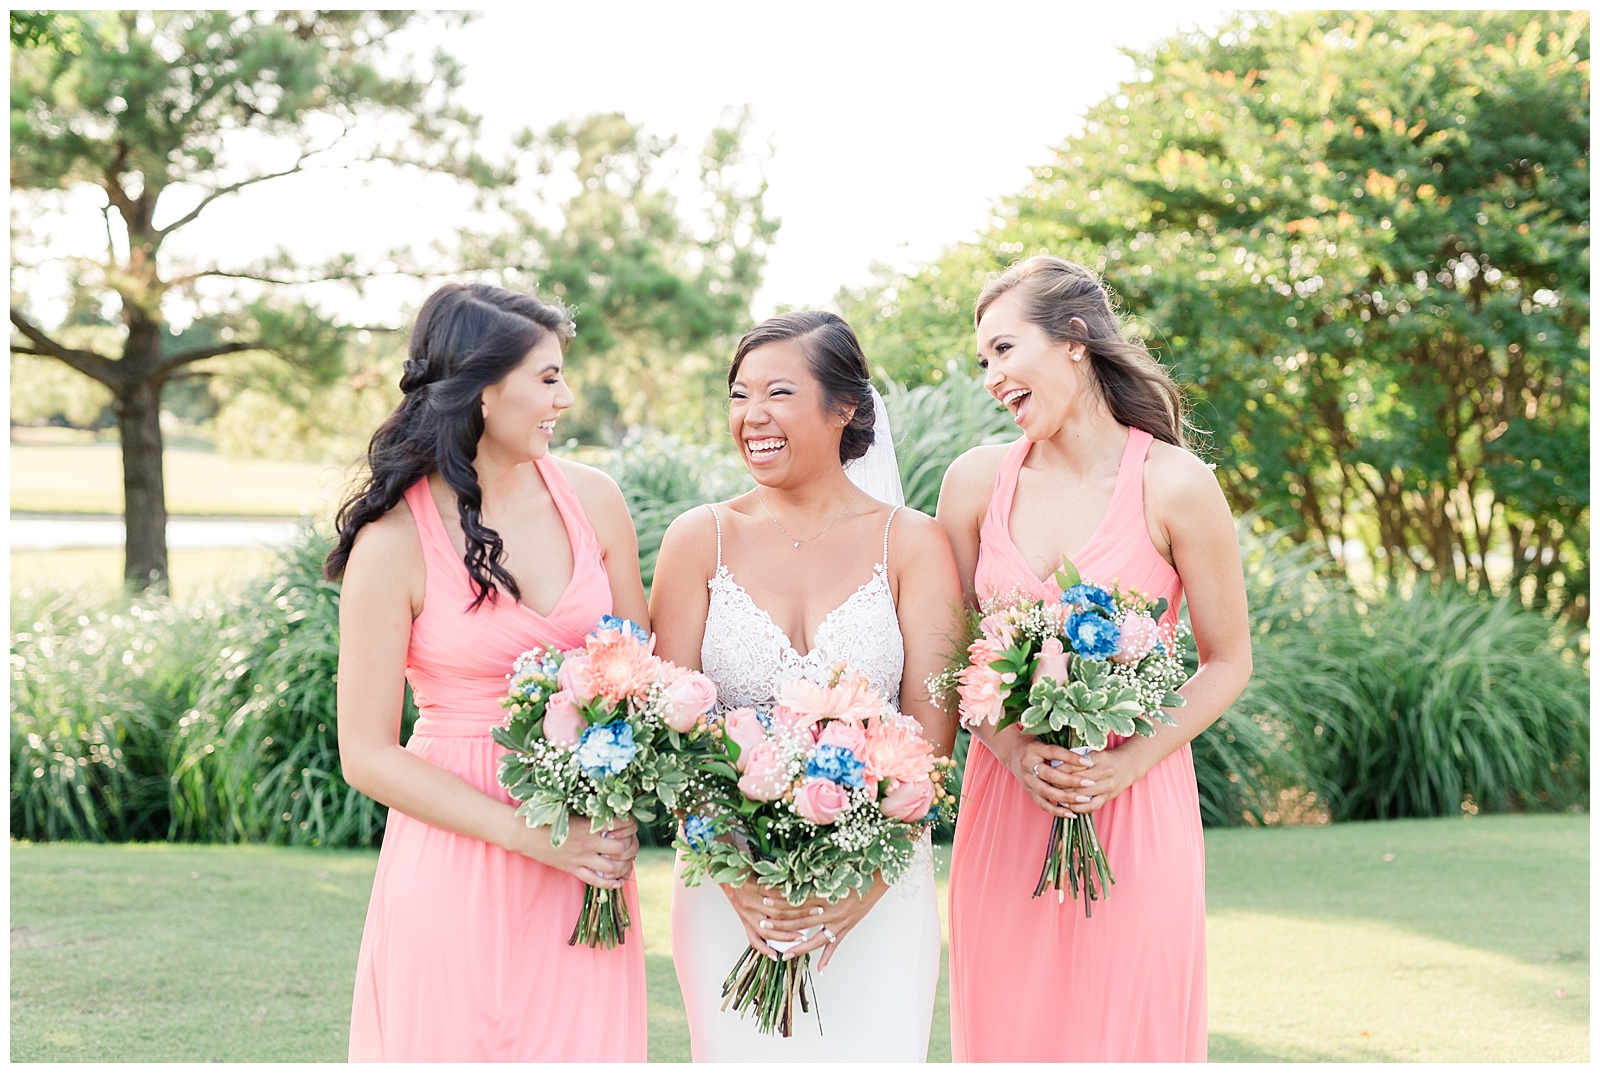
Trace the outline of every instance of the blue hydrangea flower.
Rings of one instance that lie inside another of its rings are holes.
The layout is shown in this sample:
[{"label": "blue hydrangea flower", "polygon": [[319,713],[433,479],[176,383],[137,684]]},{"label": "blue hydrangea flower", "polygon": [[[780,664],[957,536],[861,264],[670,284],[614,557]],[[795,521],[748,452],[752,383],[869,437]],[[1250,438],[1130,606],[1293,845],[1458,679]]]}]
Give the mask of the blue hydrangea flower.
[{"label": "blue hydrangea flower", "polygon": [[1114,611],[1113,599],[1109,593],[1097,586],[1086,584],[1079,584],[1071,587],[1064,592],[1061,598],[1062,603],[1076,606],[1084,611],[1097,606],[1109,615]]},{"label": "blue hydrangea flower", "polygon": [[823,778],[850,789],[858,789],[864,785],[864,762],[852,751],[842,746],[829,744],[817,746],[807,765],[806,774],[807,778]]},{"label": "blue hydrangea flower", "polygon": [[583,733],[575,754],[576,761],[587,775],[596,780],[622,772],[637,753],[632,727],[622,719],[601,725],[588,727]]},{"label": "blue hydrangea flower", "polygon": [[771,727],[771,713],[757,708],[756,716],[764,731],[770,731]]},{"label": "blue hydrangea flower", "polygon": [[1117,624],[1097,613],[1083,612],[1070,615],[1065,625],[1065,636],[1074,654],[1095,661],[1102,661],[1108,658],[1117,650],[1120,640],[1120,628]]},{"label": "blue hydrangea flower", "polygon": [[611,615],[606,615],[601,618],[590,635],[606,630],[616,630],[630,633],[641,642],[647,642],[649,638],[649,633],[639,625],[631,620]]},{"label": "blue hydrangea flower", "polygon": [[684,822],[683,828],[685,837],[691,847],[698,851],[703,851],[708,847],[713,831],[713,824],[709,818],[698,815],[691,815]]}]

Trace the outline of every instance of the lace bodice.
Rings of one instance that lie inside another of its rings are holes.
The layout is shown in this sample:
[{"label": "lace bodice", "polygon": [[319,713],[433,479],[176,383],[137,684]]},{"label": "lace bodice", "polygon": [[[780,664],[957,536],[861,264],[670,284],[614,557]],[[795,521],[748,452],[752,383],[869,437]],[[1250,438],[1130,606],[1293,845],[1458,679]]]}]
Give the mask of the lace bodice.
[{"label": "lace bodice", "polygon": [[720,518],[711,506],[717,527],[717,570],[708,583],[710,596],[701,654],[701,669],[716,683],[721,704],[726,708],[747,706],[764,710],[771,707],[780,684],[801,677],[824,683],[839,662],[866,675],[871,685],[897,704],[904,665],[904,646],[887,574],[888,535],[897,507],[885,525],[882,561],[875,565],[871,577],[825,617],[816,630],[812,648],[802,656],[768,612],[759,607],[722,562]]}]

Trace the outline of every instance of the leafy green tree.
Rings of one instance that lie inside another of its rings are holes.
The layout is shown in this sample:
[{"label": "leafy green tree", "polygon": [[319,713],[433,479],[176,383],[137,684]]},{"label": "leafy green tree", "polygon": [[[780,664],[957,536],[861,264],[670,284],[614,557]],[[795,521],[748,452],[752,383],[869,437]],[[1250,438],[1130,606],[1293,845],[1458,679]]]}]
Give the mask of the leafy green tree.
[{"label": "leafy green tree", "polygon": [[[172,253],[167,241],[218,204],[253,187],[335,163],[386,161],[488,182],[495,175],[470,149],[475,122],[452,103],[460,71],[441,53],[428,69],[390,73],[391,39],[417,16],[404,12],[109,11],[77,13],[13,12],[11,71],[11,179],[13,194],[12,352],[57,360],[109,389],[121,437],[127,532],[125,576],[130,588],[165,588],[168,567],[160,415],[164,390],[231,355],[270,354],[315,381],[339,370],[345,328],[290,296],[294,286],[329,280],[359,281],[374,271],[345,255],[325,264],[305,264],[284,252],[254,264],[184,261]],[[33,219],[56,212],[68,223],[86,213],[103,217],[104,254],[60,264],[78,290],[96,294],[117,325],[115,345],[84,345],[41,323],[21,299],[16,256],[17,213]],[[180,332],[172,325],[179,306],[204,311]]]},{"label": "leafy green tree", "polygon": [[750,149],[748,108],[731,113],[711,133],[699,156],[697,205],[682,206],[659,173],[675,146],[674,140],[654,137],[619,113],[597,114],[558,124],[542,134],[526,132],[520,141],[532,174],[530,183],[502,189],[499,201],[512,225],[479,235],[472,255],[484,269],[497,269],[508,286],[527,286],[559,297],[577,310],[578,333],[567,362],[580,398],[566,429],[593,443],[612,438],[622,427],[646,424],[703,440],[720,424],[719,407],[710,402],[726,394],[720,383],[732,339],[748,327],[750,303],[779,223],[766,212],[762,157]]},{"label": "leafy green tree", "polygon": [[970,296],[945,320],[926,315],[952,296],[975,295],[985,273],[1042,250],[1096,265],[1197,397],[1199,419],[1214,431],[1221,479],[1234,505],[1344,557],[1357,542],[1374,552],[1378,574],[1399,581],[1419,574],[1552,606],[1582,621],[1588,617],[1589,21],[1586,13],[1310,12],[1237,16],[1212,36],[1177,36],[1137,58],[1138,74],[1088,113],[1084,133],[1065,142],[1027,188],[1007,200],[991,233],[893,288],[857,297],[906,312],[933,360],[970,321]]}]

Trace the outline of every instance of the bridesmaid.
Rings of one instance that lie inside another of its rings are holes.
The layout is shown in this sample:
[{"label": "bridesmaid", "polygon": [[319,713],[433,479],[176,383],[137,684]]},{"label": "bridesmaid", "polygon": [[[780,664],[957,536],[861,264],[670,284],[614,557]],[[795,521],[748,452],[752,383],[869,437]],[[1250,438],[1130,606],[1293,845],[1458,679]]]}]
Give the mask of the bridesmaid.
[{"label": "bridesmaid", "polygon": [[[632,822],[595,834],[580,822],[560,848],[551,847],[547,828],[529,829],[495,779],[500,748],[490,738],[513,659],[535,643],[572,647],[607,613],[647,622],[633,528],[619,489],[602,473],[548,454],[557,419],[574,401],[562,375],[564,350],[574,330],[566,310],[494,286],[447,284],[428,298],[417,319],[401,384],[404,397],[370,442],[370,476],[338,513],[339,537],[324,566],[329,578],[343,577],[337,707],[342,768],[349,785],[391,807],[357,966],[349,1050],[350,1061],[642,1061],[647,1057],[643,943],[637,938],[613,950],[566,945],[587,884],[622,889],[634,919],[639,919],[632,870],[639,843]],[[410,681],[421,715],[405,748],[398,744],[403,688]]]},{"label": "bridesmaid", "polygon": [[[1144,347],[1124,336],[1107,294],[1093,272],[1057,258],[1040,255],[1019,263],[985,288],[976,305],[977,345],[987,391],[1011,411],[1023,436],[1013,444],[973,448],[950,466],[941,491],[937,517],[947,527],[971,602],[1019,589],[1032,597],[1059,598],[1052,576],[1065,554],[1086,578],[1169,599],[1168,622],[1187,597],[1200,669],[1181,690],[1187,704],[1170,712],[1178,722],[1149,737],[1114,738],[1086,759],[1008,728],[980,730],[968,760],[949,881],[952,1044],[957,1062],[1160,1062],[1205,1060],[1207,1043],[1203,842],[1190,743],[1239,696],[1252,670],[1243,576],[1233,519],[1212,471],[1184,448],[1182,403],[1177,387]],[[1054,815],[1092,814],[1116,881],[1087,919],[1081,901],[1031,898]]]}]

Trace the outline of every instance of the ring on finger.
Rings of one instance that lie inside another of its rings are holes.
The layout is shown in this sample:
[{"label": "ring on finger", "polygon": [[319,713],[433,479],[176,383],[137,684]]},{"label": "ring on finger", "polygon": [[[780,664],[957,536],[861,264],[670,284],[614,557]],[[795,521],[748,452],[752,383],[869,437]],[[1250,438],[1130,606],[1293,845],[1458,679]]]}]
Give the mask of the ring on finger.
[{"label": "ring on finger", "polygon": [[826,941],[830,944],[837,942],[838,936],[829,927],[825,926],[822,930]]},{"label": "ring on finger", "polygon": [[1039,765],[1036,763],[1032,766],[1031,773],[1033,777],[1038,778],[1039,774]]}]

